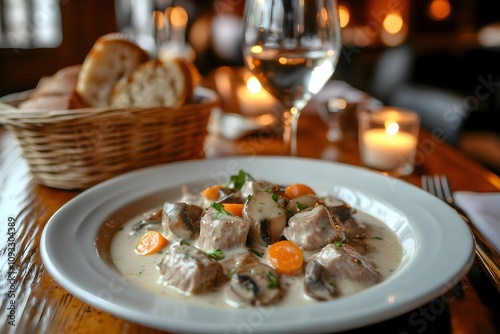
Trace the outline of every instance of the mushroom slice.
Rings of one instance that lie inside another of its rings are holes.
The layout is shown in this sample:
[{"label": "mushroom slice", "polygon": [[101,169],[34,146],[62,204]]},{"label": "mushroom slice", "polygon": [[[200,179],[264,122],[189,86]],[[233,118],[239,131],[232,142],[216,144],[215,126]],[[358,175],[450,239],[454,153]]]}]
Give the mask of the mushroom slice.
[{"label": "mushroom slice", "polygon": [[322,301],[331,299],[335,298],[336,290],[335,291],[334,281],[333,277],[325,269],[320,263],[314,260],[310,260],[307,264],[305,269],[304,286],[305,291],[307,295],[315,299]]},{"label": "mushroom slice", "polygon": [[257,192],[248,199],[243,208],[243,217],[251,222],[249,234],[250,243],[253,243],[267,246],[277,241],[281,236],[286,225],[287,217],[284,209],[275,199],[275,194],[268,192]]},{"label": "mushroom slice", "polygon": [[257,301],[260,294],[260,289],[258,284],[251,276],[244,274],[236,274],[236,273],[231,276],[230,287],[231,291],[229,291],[235,295],[229,299],[233,300],[237,299],[236,303],[242,303],[250,305],[255,305]]},{"label": "mushroom slice", "polygon": [[234,188],[229,188],[223,187],[219,189],[218,193],[219,199],[215,202],[220,203],[240,203],[241,201],[241,195],[240,191]]},{"label": "mushroom slice", "polygon": [[272,190],[275,186],[275,184],[267,181],[265,181],[248,180],[242,185],[241,192],[241,197],[244,199],[249,198],[247,197],[252,196],[258,192],[262,192]]},{"label": "mushroom slice", "polygon": [[306,209],[311,208],[322,202],[318,196],[312,195],[303,195],[294,198],[289,201],[286,208],[290,211],[294,213],[302,211]]},{"label": "mushroom slice", "polygon": [[143,231],[143,230],[156,225],[160,225],[162,221],[162,209],[157,209],[143,214],[142,217],[141,221],[131,226],[130,235],[136,235]]},{"label": "mushroom slice", "polygon": [[228,303],[238,306],[245,305],[267,305],[279,299],[282,295],[282,290],[280,286],[280,276],[273,268],[265,264],[261,263],[252,256],[249,256],[236,264],[227,288],[226,295]]},{"label": "mushroom slice", "polygon": [[194,240],[198,234],[200,227],[199,222],[203,212],[202,208],[196,205],[175,202],[175,203],[168,202],[164,204],[163,211],[162,226],[167,233],[170,232],[183,239]]}]

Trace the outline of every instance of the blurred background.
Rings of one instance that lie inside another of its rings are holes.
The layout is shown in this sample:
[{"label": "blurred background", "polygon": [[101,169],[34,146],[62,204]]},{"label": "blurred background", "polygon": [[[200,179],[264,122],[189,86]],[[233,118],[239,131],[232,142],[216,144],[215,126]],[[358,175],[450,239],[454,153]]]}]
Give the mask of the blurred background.
[{"label": "blurred background", "polygon": [[[443,130],[436,135],[467,154],[496,173],[500,171],[500,14],[495,0],[338,0],[339,14],[343,32],[343,50],[338,67],[332,79],[342,80],[388,104],[416,110],[422,117],[422,125],[430,131]],[[170,30],[161,30],[161,39],[177,42],[164,52],[186,52],[204,76],[222,65],[243,66],[240,46],[244,0],[82,0],[0,0],[0,96],[33,88],[41,77],[55,73],[60,68],[82,62],[97,38],[109,32],[119,31],[128,34],[154,55],[158,42],[160,19],[151,17],[154,10],[164,13],[161,19],[170,21]]]}]

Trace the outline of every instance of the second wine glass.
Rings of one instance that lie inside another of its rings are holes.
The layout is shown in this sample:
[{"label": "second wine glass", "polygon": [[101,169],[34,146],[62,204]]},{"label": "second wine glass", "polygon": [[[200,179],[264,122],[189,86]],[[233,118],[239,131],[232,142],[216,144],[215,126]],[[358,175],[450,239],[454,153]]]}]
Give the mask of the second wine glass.
[{"label": "second wine glass", "polygon": [[245,8],[244,25],[243,54],[246,66],[259,80],[264,88],[282,102],[284,108],[283,113],[283,137],[286,154],[297,155],[297,125],[301,110],[324,86],[328,82],[335,70],[342,47],[341,32],[336,1],[332,0],[247,0]]}]

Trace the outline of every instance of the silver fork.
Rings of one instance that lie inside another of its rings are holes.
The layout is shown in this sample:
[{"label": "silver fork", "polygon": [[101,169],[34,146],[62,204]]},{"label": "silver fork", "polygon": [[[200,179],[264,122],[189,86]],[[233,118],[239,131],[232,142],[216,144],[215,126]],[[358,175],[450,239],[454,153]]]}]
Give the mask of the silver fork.
[{"label": "silver fork", "polygon": [[451,206],[461,217],[467,224],[473,233],[475,242],[475,253],[478,262],[491,280],[500,294],[500,257],[490,244],[477,229],[466,214],[455,202],[446,175],[423,175],[421,179],[421,184],[423,189],[436,196]]}]

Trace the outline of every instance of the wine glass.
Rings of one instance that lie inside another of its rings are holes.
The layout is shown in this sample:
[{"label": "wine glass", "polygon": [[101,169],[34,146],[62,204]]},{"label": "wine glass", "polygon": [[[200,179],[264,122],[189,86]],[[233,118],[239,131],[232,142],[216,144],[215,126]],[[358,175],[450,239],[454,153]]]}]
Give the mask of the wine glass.
[{"label": "wine glass", "polygon": [[282,102],[284,108],[283,113],[283,137],[286,153],[290,155],[297,155],[297,124],[301,111],[311,98],[315,96],[329,80],[335,70],[342,47],[341,32],[339,21],[337,5],[335,0],[247,0],[245,5],[244,24],[244,34],[242,46],[244,60],[247,67],[258,79],[264,88]]}]

